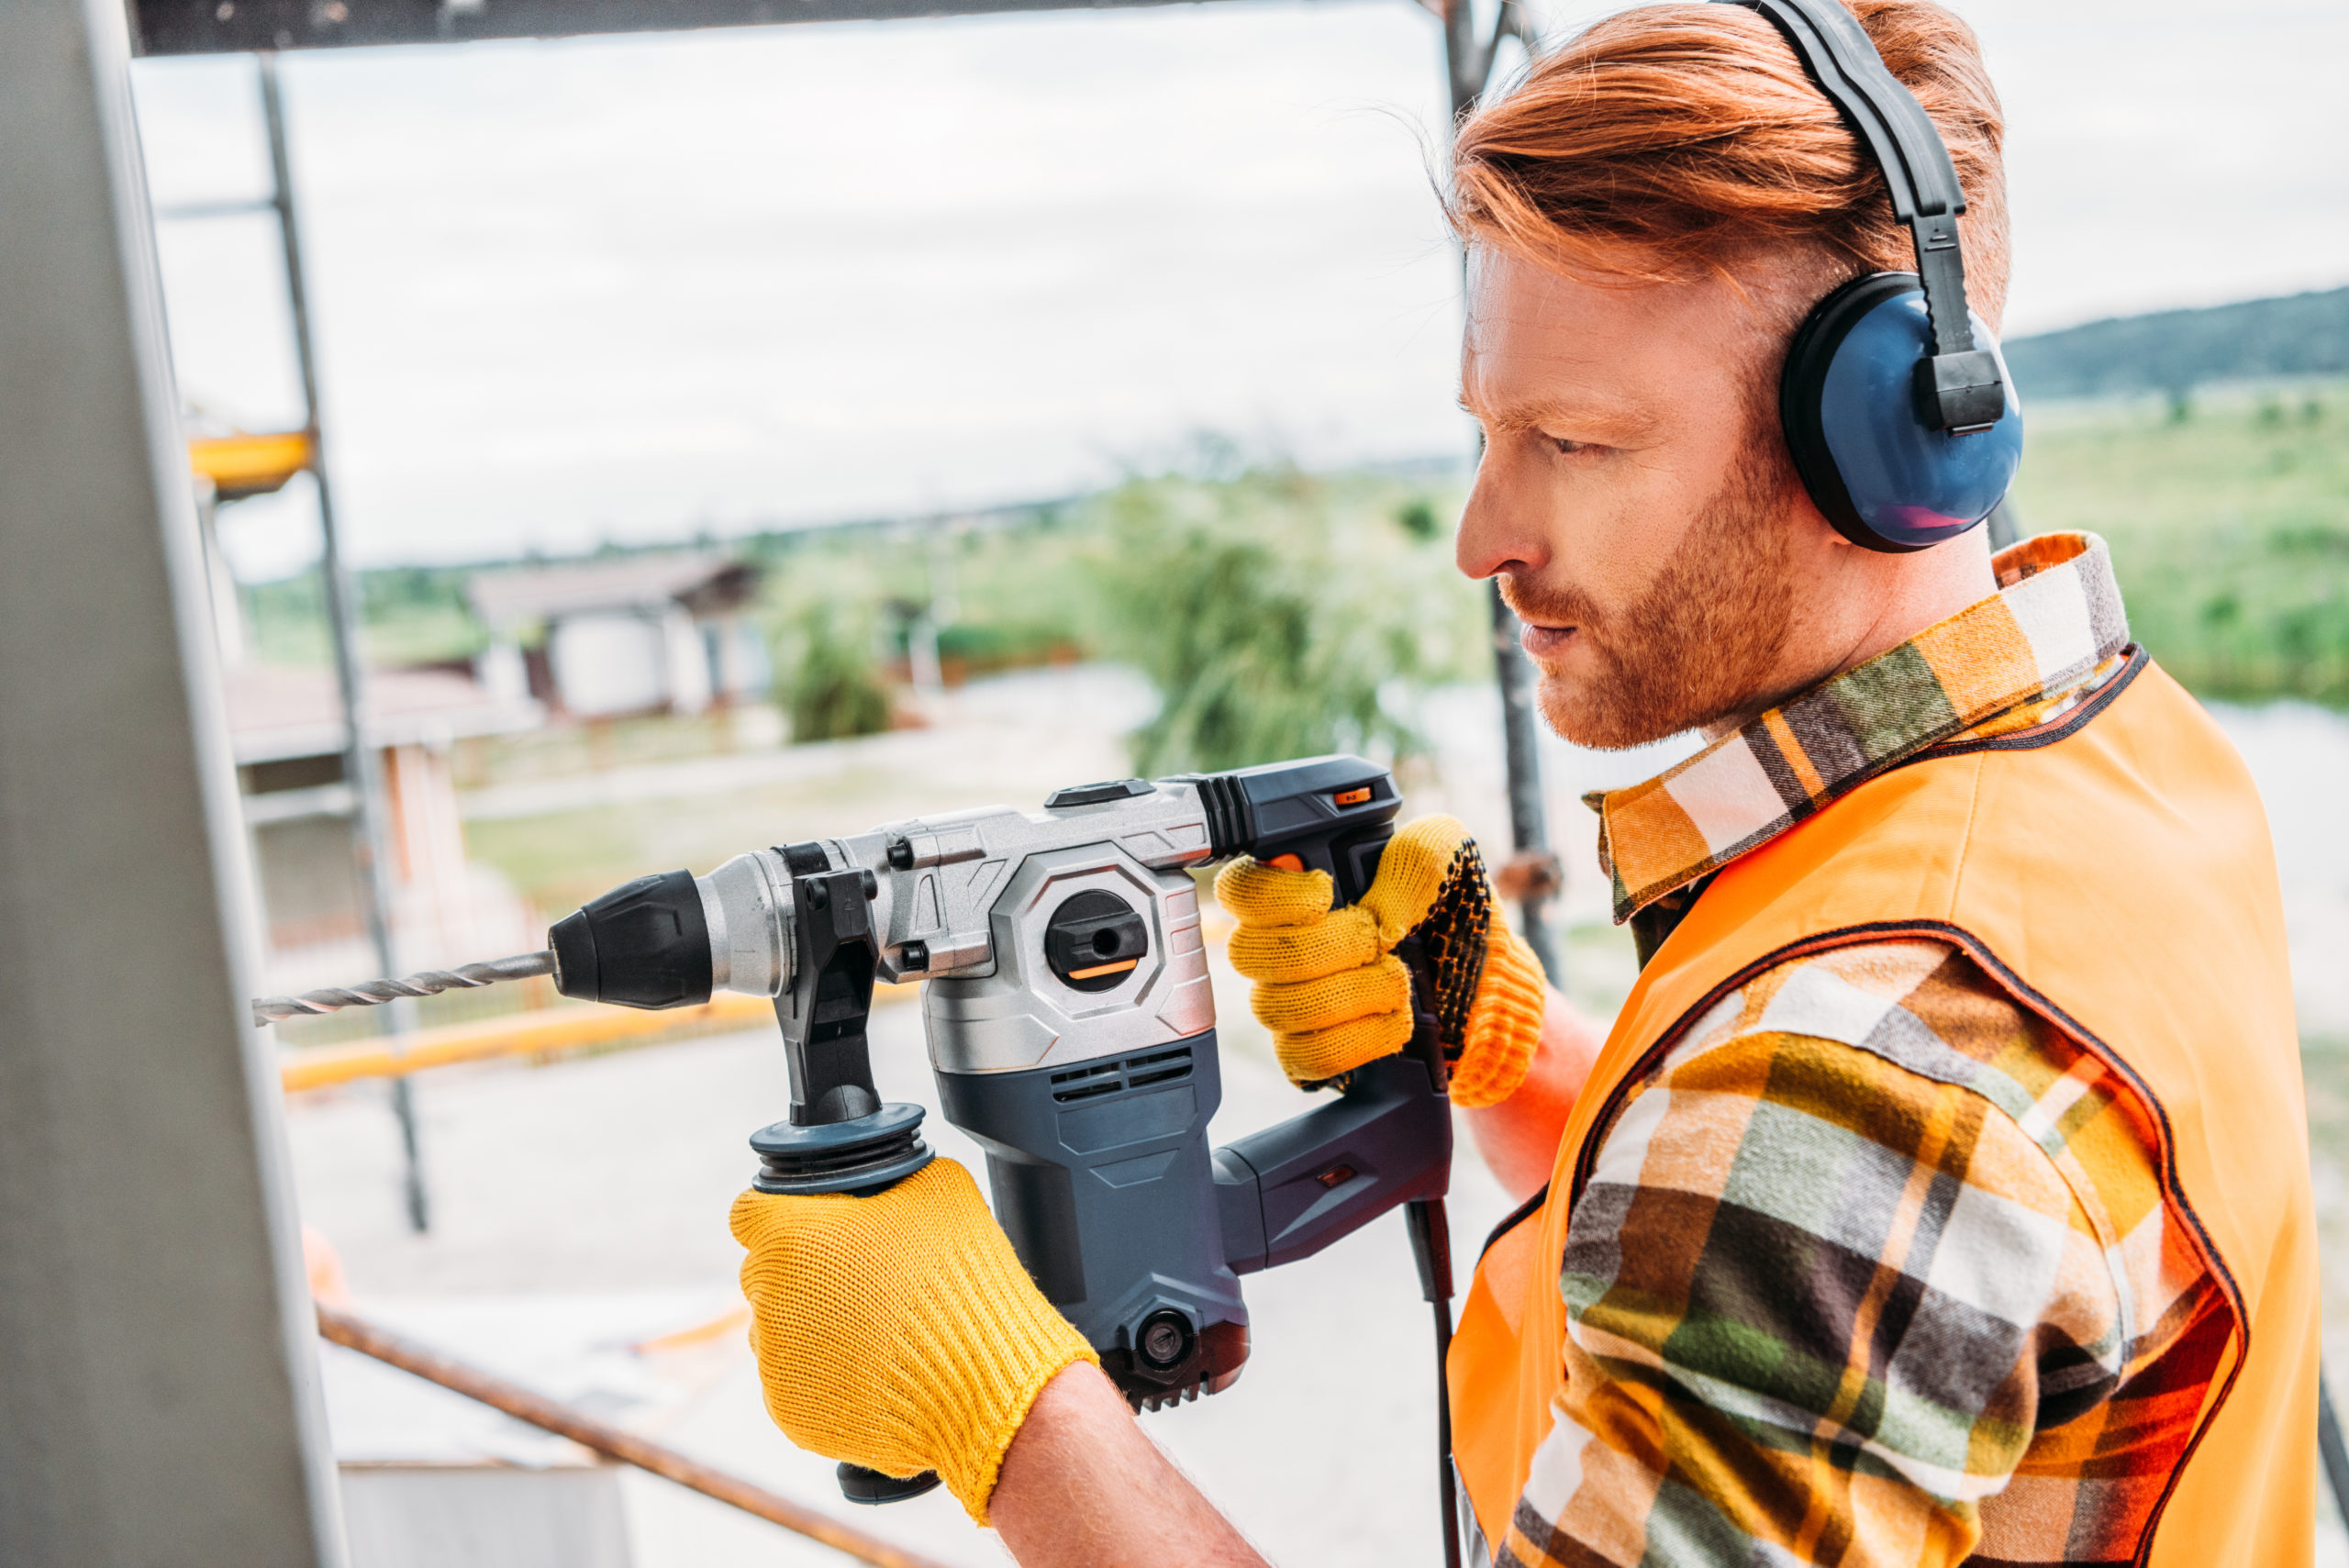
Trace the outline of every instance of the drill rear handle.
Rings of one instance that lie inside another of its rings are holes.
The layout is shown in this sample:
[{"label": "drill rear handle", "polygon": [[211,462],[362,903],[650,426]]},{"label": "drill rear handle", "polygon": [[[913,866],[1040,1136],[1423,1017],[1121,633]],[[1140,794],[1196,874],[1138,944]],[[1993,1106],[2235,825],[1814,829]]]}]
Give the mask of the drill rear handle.
[{"label": "drill rear handle", "polygon": [[[788,1118],[754,1135],[761,1191],[875,1191],[928,1162],[918,1106],[883,1104],[873,1082],[865,1030],[874,978],[922,978],[932,1059],[947,1116],[985,1148],[996,1215],[1041,1289],[1101,1351],[1105,1367],[1139,1408],[1226,1387],[1247,1358],[1247,1319],[1237,1276],[1307,1257],[1406,1202],[1431,1207],[1447,1191],[1452,1134],[1443,1059],[1423,983],[1413,985],[1418,1027],[1406,1051],[1353,1073],[1337,1097],[1222,1149],[1209,1150],[1205,1131],[1220,1095],[1192,871],[1243,853],[1329,872],[1341,906],[1359,900],[1373,880],[1400,801],[1390,774],[1359,757],[1332,756],[1219,773],[1108,782],[1056,792],[1039,815],[996,808],[740,855],[703,879],[676,872],[625,884],[555,925],[556,985],[564,995],[654,1008],[694,1004],[721,987],[774,996],[792,1090]],[[882,1501],[926,1488],[842,1467],[843,1490],[858,1501]],[[1399,953],[1418,972],[1416,937]]]}]

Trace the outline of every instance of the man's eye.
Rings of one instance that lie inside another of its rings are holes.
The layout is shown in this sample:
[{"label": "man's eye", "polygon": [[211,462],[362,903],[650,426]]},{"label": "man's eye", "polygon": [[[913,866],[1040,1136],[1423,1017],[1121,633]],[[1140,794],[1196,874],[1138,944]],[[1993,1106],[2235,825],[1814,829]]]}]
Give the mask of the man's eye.
[{"label": "man's eye", "polygon": [[1563,438],[1551,437],[1546,438],[1561,455],[1573,456],[1591,450],[1591,444]]}]

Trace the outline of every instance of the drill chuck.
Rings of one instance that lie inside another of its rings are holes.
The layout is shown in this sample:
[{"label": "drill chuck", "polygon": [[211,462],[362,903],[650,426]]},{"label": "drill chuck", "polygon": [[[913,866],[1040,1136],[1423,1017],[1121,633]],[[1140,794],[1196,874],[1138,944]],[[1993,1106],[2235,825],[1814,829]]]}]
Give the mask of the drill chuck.
[{"label": "drill chuck", "polygon": [[558,991],[566,996],[650,1009],[697,1005],[718,989],[772,996],[782,993],[793,975],[791,873],[773,850],[738,855],[699,879],[684,870],[638,878],[592,901],[555,924],[549,932]]},{"label": "drill chuck", "polygon": [[709,926],[699,888],[690,872],[681,871],[638,878],[596,899],[554,924],[548,934],[555,958],[555,986],[565,996],[649,1009],[662,1009],[708,1001],[712,990],[713,964]]}]

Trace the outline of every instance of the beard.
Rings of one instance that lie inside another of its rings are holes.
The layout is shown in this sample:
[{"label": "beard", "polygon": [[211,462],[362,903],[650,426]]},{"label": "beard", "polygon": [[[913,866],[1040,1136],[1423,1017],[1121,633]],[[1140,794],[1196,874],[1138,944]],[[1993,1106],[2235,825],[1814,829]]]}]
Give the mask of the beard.
[{"label": "beard", "polygon": [[1552,588],[1508,573],[1500,579],[1503,596],[1522,620],[1574,628],[1583,670],[1574,680],[1543,667],[1538,702],[1549,725],[1570,742],[1599,750],[1626,750],[1697,728],[1753,717],[1768,706],[1793,623],[1792,539],[1785,502],[1797,479],[1773,432],[1755,431],[1733,470],[1652,584],[1628,606],[1607,611],[1572,587]]}]

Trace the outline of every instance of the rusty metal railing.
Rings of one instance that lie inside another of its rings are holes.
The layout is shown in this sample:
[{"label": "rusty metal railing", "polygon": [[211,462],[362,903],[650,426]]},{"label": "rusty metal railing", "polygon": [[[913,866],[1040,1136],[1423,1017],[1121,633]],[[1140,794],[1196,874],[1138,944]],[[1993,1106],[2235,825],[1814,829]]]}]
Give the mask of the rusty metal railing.
[{"label": "rusty metal railing", "polygon": [[744,1479],[691,1459],[665,1446],[394,1334],[347,1311],[317,1304],[318,1330],[327,1340],[389,1364],[618,1461],[636,1466],[831,1548],[874,1568],[945,1568],[933,1559],[895,1545]]}]

